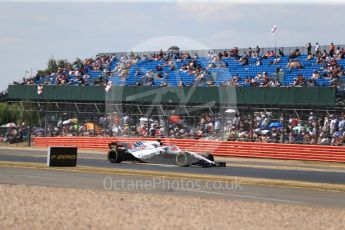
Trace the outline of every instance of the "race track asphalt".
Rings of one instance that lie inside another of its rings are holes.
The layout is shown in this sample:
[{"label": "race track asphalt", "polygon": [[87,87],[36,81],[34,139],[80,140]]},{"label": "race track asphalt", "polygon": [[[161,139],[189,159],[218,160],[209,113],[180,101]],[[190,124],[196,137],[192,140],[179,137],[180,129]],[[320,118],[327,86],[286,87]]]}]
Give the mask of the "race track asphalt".
[{"label": "race track asphalt", "polygon": [[345,193],[343,192],[316,190],[286,187],[278,187],[242,184],[239,182],[229,183],[217,181],[208,182],[185,179],[176,179],[121,175],[113,174],[105,174],[54,170],[32,169],[28,168],[8,167],[0,166],[0,184],[39,186],[88,189],[96,189],[102,191],[113,191],[141,193],[147,193],[182,196],[198,197],[202,197],[210,199],[221,199],[240,200],[270,203],[278,203],[298,205],[309,205],[322,207],[345,208]]},{"label": "race track asphalt", "polygon": [[[305,170],[296,168],[290,169],[279,169],[279,166],[274,168],[270,168],[251,166],[247,167],[231,161],[227,162],[227,167],[223,168],[210,168],[188,167],[180,167],[172,165],[145,164],[139,163],[130,163],[110,164],[106,159],[105,154],[96,154],[80,151],[78,158],[78,166],[85,166],[103,168],[130,169],[133,170],[143,170],[167,172],[187,173],[207,175],[228,176],[232,176],[258,178],[288,180],[318,183],[327,183],[345,185],[345,166],[344,168],[332,171],[331,169],[326,171],[312,170]],[[36,163],[41,163],[45,164],[47,160],[46,151],[42,150],[4,149],[0,149],[0,161]]]}]

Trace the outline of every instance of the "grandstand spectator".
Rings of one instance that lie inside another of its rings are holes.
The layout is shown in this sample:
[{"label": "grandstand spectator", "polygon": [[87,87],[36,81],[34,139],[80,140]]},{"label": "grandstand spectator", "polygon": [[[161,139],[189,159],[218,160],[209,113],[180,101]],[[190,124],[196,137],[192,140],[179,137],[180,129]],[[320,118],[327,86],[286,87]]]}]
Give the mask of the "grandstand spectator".
[{"label": "grandstand spectator", "polygon": [[345,58],[345,49],[343,48],[341,48],[341,51],[340,58],[343,59]]},{"label": "grandstand spectator", "polygon": [[249,47],[248,50],[248,56],[251,57],[253,56],[253,51],[251,47]]},{"label": "grandstand spectator", "polygon": [[274,51],[272,49],[269,53],[269,57],[275,57],[276,55]]},{"label": "grandstand spectator", "polygon": [[269,62],[269,65],[273,65],[271,64],[275,65],[280,62],[281,58],[282,57],[278,56],[274,58],[274,60]]},{"label": "grandstand spectator", "polygon": [[284,57],[285,56],[283,51],[280,49],[278,49],[278,53],[280,57]]},{"label": "grandstand spectator", "polygon": [[191,57],[189,53],[187,52],[183,53],[181,55],[181,60],[183,61],[189,59],[191,59]]},{"label": "grandstand spectator", "polygon": [[335,47],[333,43],[334,42],[330,43],[329,48],[329,56],[332,57],[333,57],[335,49]]},{"label": "grandstand spectator", "polygon": [[161,65],[157,65],[156,68],[157,71],[162,71],[163,69]]},{"label": "grandstand spectator", "polygon": [[239,52],[238,47],[234,47],[230,52],[230,57],[233,57],[237,59],[239,58],[238,52],[238,50]]},{"label": "grandstand spectator", "polygon": [[327,60],[326,59],[328,56],[328,54],[326,50],[323,50],[322,55],[321,53],[321,57],[323,60]]},{"label": "grandstand spectator", "polygon": [[315,49],[315,56],[318,56],[320,53],[320,47],[318,43],[319,42],[316,42]]},{"label": "grandstand spectator", "polygon": [[306,82],[306,87],[312,87],[316,86],[316,84],[315,80],[311,78],[312,79],[308,79]]},{"label": "grandstand spectator", "polygon": [[207,54],[208,59],[212,59],[215,55],[214,52],[208,51],[208,56]]},{"label": "grandstand spectator", "polygon": [[235,77],[234,75],[230,81],[230,85],[234,87],[240,86],[240,81],[239,83],[240,79],[240,78],[237,74]]},{"label": "grandstand spectator", "polygon": [[294,59],[300,56],[300,50],[298,49],[296,49],[289,54],[289,59]]},{"label": "grandstand spectator", "polygon": [[164,54],[162,50],[163,49],[161,49],[158,55],[158,60],[161,60],[163,58]]},{"label": "grandstand spectator", "polygon": [[244,56],[240,58],[239,61],[243,67],[244,66],[245,66],[249,64],[249,61],[247,56]]},{"label": "grandstand spectator", "polygon": [[180,69],[179,71],[182,72],[187,72],[189,68],[187,64],[183,64]]},{"label": "grandstand spectator", "polygon": [[316,57],[316,62],[315,63],[316,65],[320,64],[324,64],[322,63],[324,62],[322,56],[320,55]]},{"label": "grandstand spectator", "polygon": [[293,84],[293,86],[296,86],[301,87],[305,85],[305,79],[303,75],[302,74],[298,74],[298,75]]},{"label": "grandstand spectator", "polygon": [[270,57],[271,55],[270,51],[266,51],[266,53],[262,55],[262,59],[266,59]]},{"label": "grandstand spectator", "polygon": [[193,60],[194,58],[194,60],[199,58],[198,54],[196,53],[195,52],[192,58]]},{"label": "grandstand spectator", "polygon": [[[279,81],[283,81],[284,80],[284,76],[285,74],[283,69],[279,66],[276,68],[276,74],[279,80]],[[282,84],[281,86],[283,86]]]},{"label": "grandstand spectator", "polygon": [[341,54],[342,52],[339,46],[338,46],[335,52],[335,53],[334,57],[338,60],[341,59]]},{"label": "grandstand spectator", "polygon": [[258,66],[262,65],[262,61],[261,57],[258,57],[256,60],[256,61],[255,65]]},{"label": "grandstand spectator", "polygon": [[312,54],[308,54],[307,59],[305,60],[310,61],[313,59],[313,55]]},{"label": "grandstand spectator", "polygon": [[314,80],[320,78],[320,73],[316,70],[314,70],[311,78],[312,79]]},{"label": "grandstand spectator", "polygon": [[300,69],[303,68],[301,64],[298,60],[290,60],[286,67],[289,68],[290,71],[292,68]]},{"label": "grandstand spectator", "polygon": [[255,50],[256,56],[260,56],[260,52],[261,50],[259,46],[256,46],[256,52]]},{"label": "grandstand spectator", "polygon": [[269,77],[267,72],[266,71],[263,75],[263,79],[260,85],[260,86],[264,87],[268,87],[270,83]]},{"label": "grandstand spectator", "polygon": [[251,79],[247,78],[244,80],[243,86],[246,87],[251,86]]},{"label": "grandstand spectator", "polygon": [[260,82],[261,83],[262,76],[259,72],[256,76],[251,78],[251,86],[255,87],[259,86]]},{"label": "grandstand spectator", "polygon": [[268,86],[273,87],[280,87],[281,85],[280,81],[278,80],[280,79],[272,79],[274,80],[270,80],[270,85]]},{"label": "grandstand spectator", "polygon": [[336,76],[333,75],[330,80],[331,80],[329,84],[330,87],[337,87],[339,79],[339,78],[340,77]]},{"label": "grandstand spectator", "polygon": [[311,43],[310,42],[306,45],[307,49],[307,53],[308,57],[310,55],[312,55],[311,49],[312,49]]}]

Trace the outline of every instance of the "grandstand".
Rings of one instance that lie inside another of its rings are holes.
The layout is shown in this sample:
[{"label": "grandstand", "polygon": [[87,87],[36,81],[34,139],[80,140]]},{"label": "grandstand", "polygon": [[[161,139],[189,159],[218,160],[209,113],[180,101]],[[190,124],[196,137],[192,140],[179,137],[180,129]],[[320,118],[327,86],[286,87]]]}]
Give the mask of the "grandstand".
[{"label": "grandstand", "polygon": [[[296,143],[318,143],[339,145],[344,142],[345,119],[344,102],[345,68],[344,49],[339,50],[333,57],[327,53],[307,55],[303,47],[283,48],[287,54],[280,52],[277,56],[271,48],[264,48],[259,52],[235,48],[230,50],[180,51],[176,49],[165,51],[138,53],[100,53],[94,58],[88,58],[81,64],[69,64],[46,77],[38,75],[15,85],[9,85],[8,102],[17,103],[25,111],[39,112],[39,124],[30,124],[43,131],[36,135],[50,136],[63,135],[129,136],[224,139],[233,140]],[[79,125],[91,123],[99,126],[99,131],[89,132],[78,129]],[[275,137],[270,139],[266,134],[271,133],[270,124],[276,122],[280,123]],[[72,118],[77,118],[78,124],[66,127],[62,123]],[[171,122],[169,117],[179,115],[182,123]],[[330,126],[331,120],[340,126],[332,129],[322,126]],[[234,108],[237,112],[231,116],[225,112],[230,108]],[[115,128],[110,121],[115,117],[120,120]],[[217,123],[218,130],[214,129]]]},{"label": "grandstand", "polygon": [[[207,56],[204,51],[176,51],[139,53],[121,54],[117,53],[109,54],[98,54],[95,59],[88,59],[80,66],[67,67],[47,76],[37,76],[28,81],[22,83],[26,84],[59,85],[63,84],[74,85],[98,85],[111,84],[115,86],[133,86],[137,85],[150,86],[198,86],[202,87],[228,85],[239,87],[262,86],[268,87],[315,86],[325,87],[330,86],[340,86],[345,82],[344,71],[345,61],[343,48],[337,57],[323,57],[319,63],[317,54],[310,57],[302,52],[292,57],[288,54],[284,55],[266,55],[267,53],[246,52],[240,55],[232,50],[228,51],[209,51]],[[291,61],[298,62],[299,68],[288,66]],[[304,82],[296,84],[296,79],[301,75]],[[247,61],[245,65],[240,62],[244,57]],[[335,75],[333,68],[339,68]],[[284,49],[290,51],[289,47]]]},{"label": "grandstand", "polygon": [[[154,79],[153,86],[161,86],[162,82],[166,82],[168,86],[178,86],[178,83],[181,81],[183,85],[190,86],[196,84],[199,86],[208,86],[206,81],[214,81],[214,86],[219,86],[226,82],[231,80],[235,76],[239,76],[238,85],[246,87],[251,85],[245,83],[245,79],[249,78],[253,78],[258,74],[265,72],[272,78],[278,78],[281,82],[281,86],[292,86],[295,78],[300,74],[304,76],[306,80],[310,79],[314,71],[319,71],[321,75],[327,74],[323,64],[315,64],[316,58],[307,61],[307,55],[301,55],[295,59],[301,63],[304,68],[300,69],[290,69],[287,67],[288,61],[288,57],[282,57],[278,63],[270,65],[269,63],[274,61],[275,57],[270,57],[266,59],[263,59],[262,65],[255,65],[257,58],[249,58],[249,65],[243,66],[238,62],[236,58],[224,58],[217,62],[213,62],[209,57],[199,57],[196,62],[203,69],[207,70],[208,75],[205,81],[198,84],[195,80],[195,76],[186,72],[181,72],[177,70],[172,71],[167,67],[163,67],[162,71],[167,74],[161,79]],[[139,69],[139,71],[153,71],[157,73],[161,71],[156,71],[156,67],[165,65],[165,61],[157,60],[141,60],[131,66],[127,79],[122,81],[118,75],[113,75],[110,79],[114,85],[136,85],[141,79],[141,77],[135,75],[135,70]],[[331,86],[331,79],[322,77],[316,80],[316,86]],[[187,64],[191,60],[187,60],[177,63],[175,62],[176,69],[180,69],[182,65]],[[278,77],[277,68],[279,66],[282,70],[283,76]],[[345,65],[345,60],[342,60],[338,62],[343,68]],[[208,63],[213,63],[215,67],[207,68]],[[97,76],[97,73],[91,72],[92,76]],[[223,65],[225,67],[217,67]],[[343,81],[345,78],[341,77]]]}]

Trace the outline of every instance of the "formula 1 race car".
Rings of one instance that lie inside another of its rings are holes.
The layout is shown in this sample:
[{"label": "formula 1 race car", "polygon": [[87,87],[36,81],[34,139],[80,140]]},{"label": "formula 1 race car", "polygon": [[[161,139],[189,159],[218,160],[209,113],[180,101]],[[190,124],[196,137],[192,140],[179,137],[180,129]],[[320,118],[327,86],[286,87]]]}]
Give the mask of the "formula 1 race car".
[{"label": "formula 1 race car", "polygon": [[196,153],[187,151],[183,151],[176,146],[172,145],[165,145],[159,140],[157,141],[139,141],[135,143],[127,143],[113,142],[109,143],[109,150],[107,156],[108,161],[111,163],[119,163],[123,161],[131,161],[145,163],[173,164],[177,165],[181,167],[195,166],[206,167],[226,167],[226,162],[218,162],[214,161],[213,155],[209,153]]}]

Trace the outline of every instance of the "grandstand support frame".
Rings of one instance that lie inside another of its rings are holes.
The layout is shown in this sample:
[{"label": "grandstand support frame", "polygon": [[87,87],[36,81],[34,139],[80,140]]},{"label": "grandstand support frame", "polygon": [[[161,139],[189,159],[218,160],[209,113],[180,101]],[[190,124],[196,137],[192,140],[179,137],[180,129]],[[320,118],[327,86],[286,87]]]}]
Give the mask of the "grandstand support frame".
[{"label": "grandstand support frame", "polygon": [[99,109],[98,108],[97,104],[95,104],[95,107],[98,113],[100,113]]}]

